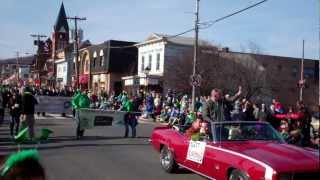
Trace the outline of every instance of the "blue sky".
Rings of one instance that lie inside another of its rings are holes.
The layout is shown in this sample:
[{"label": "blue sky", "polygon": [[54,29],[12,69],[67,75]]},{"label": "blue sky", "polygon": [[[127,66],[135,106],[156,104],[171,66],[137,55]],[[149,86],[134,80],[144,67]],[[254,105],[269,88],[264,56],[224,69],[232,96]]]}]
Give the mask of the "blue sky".
[{"label": "blue sky", "polygon": [[[319,0],[270,0],[260,6],[218,23],[211,28],[200,31],[200,38],[223,46],[227,46],[236,51],[240,51],[251,42],[256,43],[264,54],[269,54],[282,56],[301,57],[302,38],[306,40],[306,46],[305,57],[310,58],[319,58],[319,48],[318,38],[319,30]],[[181,32],[192,27],[194,22],[192,12],[195,8],[195,0],[74,0],[63,0],[67,15],[72,16],[76,15],[87,17],[87,21],[81,22],[80,26],[84,29],[85,38],[94,43],[99,43],[109,39],[114,39],[136,41],[142,41],[153,32],[172,34]],[[14,51],[27,52],[35,52],[30,34],[35,33],[50,35],[60,7],[62,0],[1,0],[0,13],[0,58],[14,57]],[[261,0],[201,0],[200,20],[204,21],[215,19],[252,4]],[[192,32],[186,36],[193,36]]]}]

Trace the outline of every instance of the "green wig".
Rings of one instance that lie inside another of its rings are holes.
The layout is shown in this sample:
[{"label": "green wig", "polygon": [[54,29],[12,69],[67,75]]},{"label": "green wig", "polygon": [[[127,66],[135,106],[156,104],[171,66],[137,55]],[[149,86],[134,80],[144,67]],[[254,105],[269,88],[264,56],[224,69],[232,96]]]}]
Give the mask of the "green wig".
[{"label": "green wig", "polygon": [[5,176],[8,172],[18,164],[26,160],[33,159],[31,160],[39,161],[39,154],[37,150],[26,150],[16,153],[13,154],[9,156],[5,163],[3,168],[1,172],[1,176]]}]

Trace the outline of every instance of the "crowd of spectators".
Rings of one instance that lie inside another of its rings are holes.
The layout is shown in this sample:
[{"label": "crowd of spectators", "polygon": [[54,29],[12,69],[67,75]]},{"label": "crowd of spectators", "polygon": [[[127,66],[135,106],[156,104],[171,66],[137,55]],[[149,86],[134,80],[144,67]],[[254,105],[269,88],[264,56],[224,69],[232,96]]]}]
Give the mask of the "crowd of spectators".
[{"label": "crowd of spectators", "polygon": [[[147,92],[142,90],[132,95],[124,91],[117,95],[114,93],[109,94],[103,93],[99,95],[89,91],[87,93],[90,100],[90,108],[105,110],[119,110],[123,109],[124,104],[128,101],[132,102],[132,107],[131,111],[139,114],[141,118],[173,124],[178,123],[185,125],[190,124],[200,116],[204,121],[209,122],[213,119],[217,121],[264,121],[268,122],[290,143],[302,146],[307,146],[311,144],[319,144],[319,134],[318,127],[312,125],[313,119],[319,127],[319,115],[320,107],[316,106],[313,111],[306,107],[302,101],[298,101],[295,105],[285,107],[282,103],[275,99],[270,102],[257,102],[249,100],[241,96],[241,89],[233,97],[229,94],[224,94],[216,88],[210,96],[202,96],[196,97],[194,108],[191,108],[192,101],[190,96],[186,95],[179,95],[174,91],[168,90],[166,95],[152,91]],[[0,123],[2,122],[4,114],[4,108],[9,107],[13,122],[19,115],[18,110],[14,108],[14,105],[20,102],[21,92],[18,87],[6,87],[1,89],[0,104]],[[52,96],[62,96],[71,97],[75,95],[76,91],[71,88],[66,89],[44,88],[40,88],[32,87],[31,89],[35,96],[41,95]],[[15,134],[19,126],[14,127],[14,122],[11,129],[11,133]],[[219,103],[213,103],[214,96],[220,96],[217,101]],[[220,107],[223,113],[215,113],[211,110],[217,111]]]}]

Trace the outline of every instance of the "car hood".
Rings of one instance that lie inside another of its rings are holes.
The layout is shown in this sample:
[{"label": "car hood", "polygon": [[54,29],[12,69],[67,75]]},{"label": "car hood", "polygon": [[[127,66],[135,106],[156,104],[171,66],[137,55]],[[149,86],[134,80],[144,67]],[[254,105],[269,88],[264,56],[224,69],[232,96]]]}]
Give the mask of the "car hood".
[{"label": "car hood", "polygon": [[250,141],[243,142],[237,142],[225,144],[224,147],[231,150],[248,156],[256,159],[267,164],[272,167],[275,171],[280,172],[298,172],[315,171],[319,170],[319,153],[315,150],[309,150],[283,143],[272,142]]}]

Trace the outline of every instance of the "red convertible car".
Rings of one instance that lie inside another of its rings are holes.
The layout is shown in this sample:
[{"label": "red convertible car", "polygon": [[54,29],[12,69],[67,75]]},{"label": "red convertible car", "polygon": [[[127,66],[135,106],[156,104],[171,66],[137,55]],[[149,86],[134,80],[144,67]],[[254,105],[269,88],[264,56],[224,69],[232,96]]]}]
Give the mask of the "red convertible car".
[{"label": "red convertible car", "polygon": [[163,127],[158,127],[154,129],[150,140],[155,149],[160,152],[160,162],[163,169],[170,173],[174,172],[179,166],[185,168],[205,177],[210,179],[223,180],[298,180],[320,180],[319,153],[317,150],[300,148],[292,145],[286,144],[276,130],[271,127],[268,123],[260,122],[218,122],[211,124],[211,132],[207,139],[200,141],[192,141],[185,133],[184,128],[171,126]]}]

